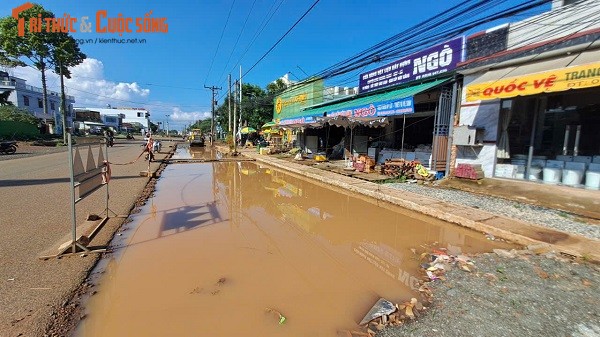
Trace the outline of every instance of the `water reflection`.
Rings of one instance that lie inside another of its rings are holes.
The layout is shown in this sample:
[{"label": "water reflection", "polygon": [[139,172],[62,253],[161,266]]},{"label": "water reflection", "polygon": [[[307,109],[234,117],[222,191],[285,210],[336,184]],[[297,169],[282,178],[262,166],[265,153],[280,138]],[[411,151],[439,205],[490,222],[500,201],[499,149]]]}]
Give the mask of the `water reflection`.
[{"label": "water reflection", "polygon": [[[335,191],[252,162],[212,162],[202,164],[168,165],[158,183],[156,195],[135,218],[130,230],[117,245],[120,253],[114,256],[112,266],[101,279],[98,294],[88,303],[88,318],[80,324],[79,336],[103,336],[118,335],[137,336],[160,335],[195,336],[199,335],[290,336],[335,336],[338,329],[353,329],[374,302],[381,296],[398,303],[414,296],[419,275],[417,271],[419,262],[411,249],[435,242],[467,252],[490,250],[493,243],[485,240],[482,235],[423,216],[411,214],[401,209]],[[265,313],[265,308],[275,308],[288,318],[284,326],[279,326],[272,316]]]}]

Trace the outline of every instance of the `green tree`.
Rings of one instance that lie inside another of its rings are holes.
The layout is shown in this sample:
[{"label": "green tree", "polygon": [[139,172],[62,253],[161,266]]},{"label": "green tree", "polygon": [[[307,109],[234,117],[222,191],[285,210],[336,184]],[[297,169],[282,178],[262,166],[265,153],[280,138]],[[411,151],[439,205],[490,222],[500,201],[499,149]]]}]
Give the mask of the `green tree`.
[{"label": "green tree", "polygon": [[9,97],[12,91],[13,90],[6,90],[5,92],[0,94],[0,106],[9,105],[13,106],[12,105],[14,104],[10,101],[9,102]]},{"label": "green tree", "polygon": [[[239,106],[237,110],[238,124],[241,119],[241,125],[247,125],[259,130],[263,124],[272,120],[274,106],[273,103],[274,98],[286,89],[287,87],[281,79],[267,85],[266,91],[262,89],[258,86],[253,84],[243,84],[241,111],[241,116]],[[229,97],[227,96],[223,99],[223,103],[215,109],[215,121],[221,124],[226,131],[229,121]],[[233,111],[233,105],[236,101],[233,97],[240,97],[232,93],[231,102],[232,106],[231,110]]]},{"label": "green tree", "polygon": [[157,132],[158,128],[158,124],[157,124],[150,122],[149,121],[150,127],[150,129],[153,134]]},{"label": "green tree", "polygon": [[266,88],[269,95],[274,97],[280,94],[286,89],[287,89],[287,85],[284,83],[282,79],[277,79],[277,80],[268,84]]},{"label": "green tree", "polygon": [[[9,15],[7,17],[0,19],[0,47],[4,52],[2,58],[3,62],[8,62],[14,65],[26,66],[25,62],[20,61],[21,56],[29,59],[33,66],[41,72],[43,95],[43,110],[45,115],[48,115],[46,71],[51,64],[50,62],[53,42],[57,34],[52,32],[46,32],[47,21],[42,20],[41,32],[30,32],[26,28],[23,36],[18,36],[18,20]],[[40,5],[34,3],[33,7],[19,13],[19,18],[23,18],[27,24],[31,18],[38,18],[38,14],[43,18],[54,18],[54,14],[50,11],[46,10]]]},{"label": "green tree", "polygon": [[71,78],[70,68],[82,63],[87,56],[81,51],[77,42],[74,38],[66,33],[57,33],[56,38],[52,40],[52,51],[50,59],[54,67],[54,72],[60,75],[61,95],[61,110],[63,130],[63,142],[67,143],[66,106],[66,102],[64,86],[64,77]]},{"label": "green tree", "polygon": [[23,122],[37,126],[38,122],[39,122],[37,118],[29,113],[27,110],[23,110],[11,105],[0,106],[0,121],[12,121]]},{"label": "green tree", "polygon": [[196,122],[189,127],[189,129],[199,129],[204,133],[210,133],[211,125],[211,118],[205,118],[207,119],[200,120]]}]

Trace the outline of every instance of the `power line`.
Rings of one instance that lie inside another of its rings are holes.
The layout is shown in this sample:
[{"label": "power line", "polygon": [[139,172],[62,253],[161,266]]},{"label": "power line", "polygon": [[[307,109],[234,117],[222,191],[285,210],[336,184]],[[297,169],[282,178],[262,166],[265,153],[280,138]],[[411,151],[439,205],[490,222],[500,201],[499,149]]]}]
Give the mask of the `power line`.
[{"label": "power line", "polygon": [[288,30],[267,52],[253,65],[244,73],[242,77],[244,77],[273,50],[295,27],[317,4],[320,0],[316,0],[312,5]]},{"label": "power line", "polygon": [[[263,18],[263,20],[249,43],[246,47],[242,54],[235,64],[230,70],[230,73],[234,71],[236,67],[243,59],[246,54],[250,48],[268,25],[273,17],[277,12],[285,0],[281,0],[278,5],[271,14],[270,12],[274,5],[275,5],[276,1],[273,4],[269,10],[268,14]],[[226,63],[229,64],[229,61]]]},{"label": "power line", "polygon": [[221,78],[224,74],[230,61],[233,54],[241,37],[243,33],[247,23],[255,5],[256,1],[257,0],[254,0],[242,27],[242,28],[238,36],[230,53],[229,52],[229,57],[221,73],[217,79],[217,80]]},{"label": "power line", "polygon": [[221,35],[214,54],[210,64],[208,72],[204,82],[206,83],[210,74],[213,65],[221,43],[224,34],[230,18],[230,16],[236,0],[233,0],[232,4],[231,4],[229,12],[223,29],[221,33]]}]

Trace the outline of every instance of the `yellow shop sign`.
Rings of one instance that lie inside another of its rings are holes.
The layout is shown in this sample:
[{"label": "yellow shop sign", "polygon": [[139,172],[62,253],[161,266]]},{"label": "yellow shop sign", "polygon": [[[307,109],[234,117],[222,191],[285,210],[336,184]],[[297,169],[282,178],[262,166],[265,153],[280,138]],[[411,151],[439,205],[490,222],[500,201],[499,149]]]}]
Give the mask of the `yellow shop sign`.
[{"label": "yellow shop sign", "polygon": [[306,104],[306,102],[308,98],[308,94],[304,93],[302,94],[296,95],[289,98],[287,98],[277,97],[275,105],[275,108],[277,113],[281,113],[282,109],[293,104],[299,103],[302,105]]},{"label": "yellow shop sign", "polygon": [[467,86],[466,99],[469,102],[481,100],[487,100],[545,93],[565,91],[571,89],[579,89],[600,86],[600,63],[589,64],[560,69],[518,77],[506,78]]}]

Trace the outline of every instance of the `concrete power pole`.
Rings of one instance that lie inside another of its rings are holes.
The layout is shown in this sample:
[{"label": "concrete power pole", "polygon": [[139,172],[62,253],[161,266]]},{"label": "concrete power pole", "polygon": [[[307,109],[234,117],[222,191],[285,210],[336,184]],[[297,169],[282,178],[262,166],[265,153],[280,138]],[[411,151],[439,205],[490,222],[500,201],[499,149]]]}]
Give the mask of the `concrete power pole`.
[{"label": "concrete power pole", "polygon": [[228,121],[228,134],[231,133],[232,126],[231,124],[232,120],[231,101],[231,74],[229,74],[228,77]]},{"label": "concrete power pole", "polygon": [[214,125],[215,115],[214,117],[215,102],[217,91],[222,89],[219,87],[214,87],[216,86],[209,87],[205,85],[204,87],[211,90],[212,91],[211,104],[211,124],[210,137],[211,145],[213,144],[214,136]]},{"label": "concrete power pole", "polygon": [[237,152],[237,129],[238,131],[237,124],[237,103],[236,105],[237,99],[238,82],[236,79],[235,84],[234,94],[233,117],[233,127],[234,147],[234,154],[238,153]]}]

